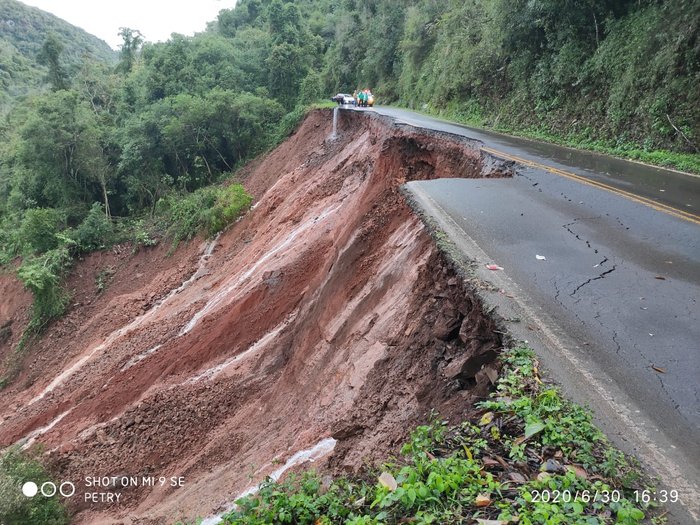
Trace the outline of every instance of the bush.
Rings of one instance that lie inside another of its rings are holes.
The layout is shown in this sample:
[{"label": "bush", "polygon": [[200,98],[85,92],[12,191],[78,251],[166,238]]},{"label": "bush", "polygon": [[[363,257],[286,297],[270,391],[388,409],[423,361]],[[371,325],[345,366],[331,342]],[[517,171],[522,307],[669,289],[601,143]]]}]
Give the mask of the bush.
[{"label": "bush", "polygon": [[227,226],[236,220],[251,204],[252,198],[240,184],[233,184],[225,188],[219,190],[216,202],[206,215],[205,221],[208,234],[212,236],[220,232]]},{"label": "bush", "polygon": [[[223,517],[225,524],[260,525],[272,523],[365,525],[411,523],[432,524],[481,522],[535,524],[636,524],[656,521],[658,512],[635,499],[634,493],[649,482],[615,449],[593,425],[589,413],[560,397],[552,387],[544,385],[538,374],[538,365],[532,350],[522,347],[504,351],[499,358],[503,366],[496,391],[483,406],[484,410],[474,413],[472,418],[457,425],[451,425],[432,414],[430,423],[414,430],[398,457],[383,465],[382,470],[366,470],[359,476],[329,480],[312,473],[289,477],[280,483],[267,479],[256,493],[237,500],[238,507]],[[535,492],[562,495],[562,500],[536,499]],[[542,472],[551,455],[560,458],[548,472]],[[615,493],[609,500],[587,496]],[[525,453],[517,457],[507,452],[514,447]],[[512,476],[517,473],[523,478],[514,484]]]},{"label": "bush", "polygon": [[72,232],[71,238],[76,242],[76,246],[79,251],[85,253],[104,248],[114,243],[114,229],[112,223],[106,216],[102,204],[95,202],[83,222]]},{"label": "bush", "polygon": [[42,465],[34,459],[21,452],[17,447],[12,447],[0,457],[0,523],[11,525],[63,525],[70,522],[66,511],[57,498],[47,498],[41,497],[27,498],[22,494],[21,487],[27,481],[33,481],[38,485],[51,480]]},{"label": "bush", "polygon": [[127,231],[128,235],[124,236],[124,239],[129,240],[133,245],[135,251],[137,251],[141,246],[150,247],[157,245],[159,241],[157,237],[153,235],[154,225],[147,225],[143,219],[129,221]]},{"label": "bush", "polygon": [[26,253],[42,253],[57,248],[59,244],[59,240],[56,235],[62,230],[65,225],[65,218],[61,211],[51,208],[34,208],[26,211],[20,227],[19,236],[18,240]]},{"label": "bush", "polygon": [[71,257],[67,247],[61,247],[46,252],[42,255],[27,257],[17,272],[20,279],[32,293],[34,297],[32,308],[32,317],[29,327],[29,331],[40,332],[49,321],[63,314],[69,298],[61,284],[62,277],[71,264]]},{"label": "bush", "polygon": [[0,266],[6,265],[21,252],[22,247],[19,238],[19,220],[17,215],[3,217],[0,221]]},{"label": "bush", "polygon": [[192,239],[202,228],[202,216],[205,211],[213,207],[216,201],[216,188],[206,187],[183,196],[171,195],[162,199],[158,203],[158,212],[165,217],[167,235],[173,238],[173,247],[177,246],[181,241]]},{"label": "bush", "polygon": [[173,247],[177,246],[182,240],[189,240],[201,231],[205,231],[210,236],[214,235],[236,220],[252,201],[252,197],[246,193],[242,185],[234,184],[225,188],[205,187],[183,196],[170,196],[161,200],[158,205],[159,211],[165,218],[167,235],[173,237]]},{"label": "bush", "polygon": [[308,108],[300,105],[296,107],[293,111],[285,115],[280,122],[278,126],[274,142],[279,143],[287,139],[297,128],[306,115]]}]

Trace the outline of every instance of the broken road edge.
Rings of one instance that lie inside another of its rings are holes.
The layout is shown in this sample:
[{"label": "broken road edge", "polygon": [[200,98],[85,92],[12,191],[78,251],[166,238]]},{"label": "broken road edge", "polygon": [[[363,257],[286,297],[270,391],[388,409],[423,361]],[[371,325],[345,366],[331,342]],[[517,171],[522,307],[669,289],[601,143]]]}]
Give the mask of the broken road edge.
[{"label": "broken road edge", "polygon": [[[542,374],[536,352],[529,343],[514,336],[507,325],[520,320],[502,317],[497,304],[489,300],[486,293],[500,293],[498,287],[477,275],[478,264],[461,251],[404,186],[400,190],[412,210],[420,217],[437,248],[502,336],[503,346],[498,359],[501,369],[489,398],[472,407],[464,421],[445,421],[435,412],[426,415],[427,422],[413,430],[407,443],[382,465],[367,466],[357,473],[333,478],[308,470],[289,475],[284,481],[266,480],[255,493],[238,500],[236,509],[221,517],[223,524],[261,524],[282,520],[295,523],[347,523],[352,525],[407,522],[426,523],[473,523],[500,525],[515,523],[543,523],[550,518],[562,519],[567,523],[665,523],[667,512],[653,482],[635,458],[619,451],[593,422],[593,412],[567,399],[553,381]],[[676,492],[663,496],[671,503],[681,496]]]}]

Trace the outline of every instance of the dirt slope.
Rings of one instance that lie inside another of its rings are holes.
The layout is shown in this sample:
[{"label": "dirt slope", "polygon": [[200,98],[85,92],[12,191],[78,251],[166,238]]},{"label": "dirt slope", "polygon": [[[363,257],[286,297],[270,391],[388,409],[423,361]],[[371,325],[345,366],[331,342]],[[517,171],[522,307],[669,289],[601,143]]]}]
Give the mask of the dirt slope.
[{"label": "dirt slope", "polygon": [[0,274],[0,320],[0,363],[5,362],[20,339],[23,331],[28,322],[32,298],[31,293],[26,290],[18,279],[12,273]]},{"label": "dirt slope", "polygon": [[[408,180],[442,177],[498,176],[502,173],[473,146],[442,135],[419,135],[369,113],[341,112],[337,139],[330,142],[330,111],[313,112],[293,137],[248,170],[246,185],[258,198],[254,209],[212,243],[193,243],[169,259],[162,248],[127,257],[117,254],[99,262],[85,261],[70,281],[80,296],[69,315],[28,351],[22,374],[0,396],[0,445],[42,443],[56,478],[75,482],[79,490],[69,502],[76,513],[75,523],[171,523],[177,519],[221,511],[238,495],[300,452],[321,444],[317,465],[333,469],[354,469],[394,448],[431,408],[455,416],[468,411],[473,400],[483,395],[489,384],[482,367],[492,362],[501,343],[492,323],[442,259],[422,225],[407,206],[397,188]],[[85,488],[85,476],[184,476],[184,486]],[[106,264],[113,275],[111,285],[102,296],[95,293],[94,275]],[[85,503],[85,491],[119,492],[120,502]],[[0,324],[15,315],[4,305]]]}]

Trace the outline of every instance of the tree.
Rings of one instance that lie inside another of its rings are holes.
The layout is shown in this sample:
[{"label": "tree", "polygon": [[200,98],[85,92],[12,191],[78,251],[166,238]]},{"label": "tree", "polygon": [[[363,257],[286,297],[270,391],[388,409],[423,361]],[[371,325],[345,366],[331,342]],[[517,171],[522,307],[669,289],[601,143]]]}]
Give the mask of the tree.
[{"label": "tree", "polygon": [[286,42],[273,47],[266,61],[268,72],[268,87],[271,95],[285,105],[292,105],[297,98],[298,90],[300,81],[304,74],[302,49]]},{"label": "tree", "polygon": [[203,96],[182,93],[159,101],[127,123],[122,136],[122,155],[118,170],[127,181],[133,199],[142,198],[140,202],[131,201],[137,206],[153,205],[165,194],[173,189],[184,191],[193,191],[216,180],[221,173],[232,171],[237,163],[259,152],[267,145],[285,111],[278,102],[246,93],[242,94],[229,90],[213,89]]},{"label": "tree", "polygon": [[60,231],[65,228],[65,218],[62,213],[55,209],[51,208],[35,208],[27,210],[22,221],[19,232],[19,241],[29,252],[42,253],[57,248],[59,244],[56,234]]},{"label": "tree", "polygon": [[143,36],[138,30],[133,30],[126,27],[121,27],[118,34],[122,37],[123,42],[120,47],[120,61],[116,68],[118,72],[126,74],[132,70],[144,41]]},{"label": "tree", "polygon": [[304,79],[301,84],[300,93],[300,98],[298,103],[302,104],[309,104],[321,100],[323,98],[323,82],[320,74],[312,70]]},{"label": "tree", "polygon": [[108,161],[104,158],[102,142],[103,130],[88,103],[75,90],[64,90],[40,97],[20,130],[21,141],[19,146],[16,176],[22,179],[23,191],[40,207],[74,208],[81,203],[85,208],[97,200],[105,200],[105,206],[109,208],[106,187],[108,177],[106,173]]},{"label": "tree", "polygon": [[49,68],[48,79],[54,91],[64,90],[68,88],[69,84],[68,77],[64,69],[61,64],[61,55],[64,49],[64,45],[54,33],[49,33],[45,40],[37,57],[40,64],[45,65]]}]

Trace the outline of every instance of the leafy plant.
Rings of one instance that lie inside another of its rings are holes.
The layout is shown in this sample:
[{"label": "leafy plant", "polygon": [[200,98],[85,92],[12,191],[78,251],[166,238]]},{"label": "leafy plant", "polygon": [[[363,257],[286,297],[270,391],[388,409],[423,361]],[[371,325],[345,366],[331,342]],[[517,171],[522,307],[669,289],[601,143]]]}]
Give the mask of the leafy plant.
[{"label": "leafy plant", "polygon": [[211,236],[216,234],[238,218],[249,206],[252,201],[252,197],[246,193],[242,185],[238,184],[232,184],[226,188],[207,187],[182,196],[168,196],[159,202],[158,212],[165,220],[167,234],[173,239],[173,247],[177,246],[181,241],[190,239],[200,231],[204,231]]},{"label": "leafy plant", "polygon": [[39,486],[43,483],[51,480],[47,472],[37,459],[20,451],[18,447],[12,447],[0,455],[0,523],[23,525],[62,525],[70,523],[68,514],[56,497],[51,498],[39,497],[28,498],[22,494],[22,487],[25,482],[32,481]]},{"label": "leafy plant", "polygon": [[26,257],[17,272],[19,278],[32,293],[34,297],[32,308],[32,315],[29,326],[29,331],[40,332],[49,321],[63,314],[69,299],[67,292],[61,286],[62,277],[71,264],[72,259],[67,248],[60,247],[36,256]]},{"label": "leafy plant", "polygon": [[51,208],[34,208],[26,211],[19,230],[19,241],[27,253],[42,253],[57,248],[59,244],[59,240],[56,234],[60,232],[65,226],[65,217],[59,210]]},{"label": "leafy plant", "polygon": [[231,184],[217,192],[215,203],[209,210],[204,219],[208,235],[212,236],[220,232],[227,226],[236,220],[251,205],[253,198],[245,190],[243,186],[239,184]]},{"label": "leafy plant", "polygon": [[89,252],[104,248],[108,246],[114,242],[115,231],[112,223],[105,214],[103,205],[96,202],[92,206],[88,214],[78,227],[72,232],[71,237],[75,242],[79,251],[84,252]]}]

